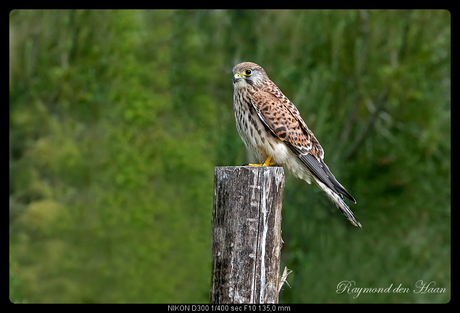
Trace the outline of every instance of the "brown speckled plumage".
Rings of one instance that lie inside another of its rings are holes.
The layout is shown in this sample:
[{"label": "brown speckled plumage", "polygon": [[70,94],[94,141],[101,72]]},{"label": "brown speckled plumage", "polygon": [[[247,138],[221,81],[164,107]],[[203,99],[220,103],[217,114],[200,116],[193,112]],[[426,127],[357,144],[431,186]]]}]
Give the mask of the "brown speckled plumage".
[{"label": "brown speckled plumage", "polygon": [[324,162],[324,152],[319,142],[303,120],[298,110],[295,106],[268,77],[263,68],[253,62],[243,62],[233,67],[234,99],[234,108],[237,130],[247,147],[252,150],[261,163],[268,158],[272,157],[273,162],[286,168],[296,176],[310,183],[312,178],[317,184],[330,198],[353,225],[361,227],[361,225],[344,201],[344,196],[356,203],[354,199],[336,179]]}]

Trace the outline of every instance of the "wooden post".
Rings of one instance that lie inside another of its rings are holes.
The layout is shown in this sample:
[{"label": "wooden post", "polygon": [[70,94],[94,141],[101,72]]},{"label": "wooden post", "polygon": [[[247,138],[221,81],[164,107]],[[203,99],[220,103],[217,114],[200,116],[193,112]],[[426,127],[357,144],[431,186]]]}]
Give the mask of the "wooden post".
[{"label": "wooden post", "polygon": [[212,274],[210,296],[210,303],[277,303],[280,281],[279,269],[280,265],[280,252],[282,245],[281,228],[282,193],[285,185],[283,167],[257,167],[243,166],[241,167],[215,167],[214,196],[212,218],[212,231],[213,235],[212,252]]}]

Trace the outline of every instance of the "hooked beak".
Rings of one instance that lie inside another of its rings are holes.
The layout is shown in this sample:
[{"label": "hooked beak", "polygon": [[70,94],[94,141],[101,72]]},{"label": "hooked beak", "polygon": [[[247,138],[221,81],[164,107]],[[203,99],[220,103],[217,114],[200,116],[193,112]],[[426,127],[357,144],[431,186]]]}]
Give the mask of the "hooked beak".
[{"label": "hooked beak", "polygon": [[233,83],[235,83],[241,80],[242,79],[243,79],[242,75],[239,73],[235,73],[233,76]]}]

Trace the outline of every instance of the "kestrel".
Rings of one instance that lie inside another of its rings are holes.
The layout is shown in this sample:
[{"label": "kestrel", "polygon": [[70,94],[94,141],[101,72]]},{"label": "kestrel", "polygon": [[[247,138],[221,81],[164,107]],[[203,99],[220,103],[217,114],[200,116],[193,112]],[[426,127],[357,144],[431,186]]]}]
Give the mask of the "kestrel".
[{"label": "kestrel", "polygon": [[315,182],[328,196],[353,225],[361,227],[360,223],[344,201],[344,196],[356,204],[356,201],[336,179],[324,162],[324,151],[320,144],[306,124],[295,106],[269,78],[263,68],[253,62],[244,62],[236,65],[233,69],[234,98],[233,105],[235,114],[237,131],[246,145],[263,164],[248,164],[252,166],[270,166],[278,164],[289,170],[296,177],[302,179],[310,184],[312,177]]}]

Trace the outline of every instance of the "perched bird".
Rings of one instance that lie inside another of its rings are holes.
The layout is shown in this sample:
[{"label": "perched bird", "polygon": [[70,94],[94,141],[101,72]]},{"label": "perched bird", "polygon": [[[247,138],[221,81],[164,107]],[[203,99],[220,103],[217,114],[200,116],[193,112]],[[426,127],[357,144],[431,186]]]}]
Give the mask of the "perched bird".
[{"label": "perched bird", "polygon": [[233,67],[233,78],[234,92],[233,105],[236,121],[237,131],[246,145],[263,164],[247,164],[251,166],[270,166],[278,164],[289,170],[294,175],[310,184],[312,179],[328,196],[353,225],[361,227],[360,223],[344,201],[344,196],[356,204],[356,201],[336,179],[324,162],[324,152],[319,142],[303,120],[297,108],[280,90],[269,78],[263,68],[253,62],[243,62]]}]

